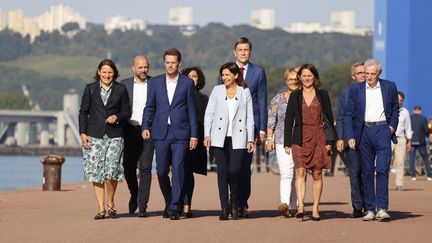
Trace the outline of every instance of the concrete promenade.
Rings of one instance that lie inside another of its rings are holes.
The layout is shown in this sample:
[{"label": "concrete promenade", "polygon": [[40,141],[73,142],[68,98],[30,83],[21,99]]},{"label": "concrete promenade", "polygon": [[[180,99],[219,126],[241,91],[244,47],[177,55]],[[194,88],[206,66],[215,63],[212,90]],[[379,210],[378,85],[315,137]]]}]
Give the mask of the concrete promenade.
[{"label": "concrete promenade", "polygon": [[418,181],[411,181],[406,177],[405,192],[394,191],[394,176],[390,176],[390,213],[393,219],[389,222],[363,222],[359,219],[350,218],[351,208],[348,176],[324,177],[324,188],[321,207],[321,222],[310,221],[311,199],[311,176],[308,177],[307,194],[307,216],[303,222],[294,218],[286,219],[278,215],[276,209],[279,202],[279,177],[268,173],[253,173],[252,196],[250,200],[251,212],[250,219],[232,220],[222,222],[218,220],[219,204],[215,173],[210,173],[207,177],[195,176],[196,184],[193,202],[194,218],[172,221],[162,218],[163,201],[156,177],[153,177],[149,206],[150,218],[140,218],[127,214],[129,194],[125,183],[120,183],[116,197],[116,206],[119,211],[118,218],[95,221],[93,217],[97,210],[94,196],[90,183],[84,183],[63,185],[60,192],[42,192],[41,187],[25,190],[0,192],[0,242],[207,242],[372,242],[432,242],[432,182],[426,181],[424,177],[418,177]]}]

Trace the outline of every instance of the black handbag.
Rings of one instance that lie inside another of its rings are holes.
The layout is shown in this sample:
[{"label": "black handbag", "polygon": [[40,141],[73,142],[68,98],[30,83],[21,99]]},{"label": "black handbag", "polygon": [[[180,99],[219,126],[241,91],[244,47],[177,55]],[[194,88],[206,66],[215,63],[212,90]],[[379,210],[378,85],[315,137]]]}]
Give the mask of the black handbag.
[{"label": "black handbag", "polygon": [[323,127],[326,141],[336,142],[337,138],[336,132],[334,126],[327,118],[323,112],[324,120],[323,118],[324,122]]}]

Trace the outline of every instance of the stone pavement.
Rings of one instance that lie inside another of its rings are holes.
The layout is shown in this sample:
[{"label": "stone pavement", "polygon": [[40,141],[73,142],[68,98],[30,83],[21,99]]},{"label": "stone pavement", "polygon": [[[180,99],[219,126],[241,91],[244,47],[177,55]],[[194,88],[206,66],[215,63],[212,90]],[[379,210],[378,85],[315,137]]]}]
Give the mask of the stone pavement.
[{"label": "stone pavement", "polygon": [[42,192],[41,188],[0,192],[0,242],[207,242],[380,242],[432,242],[432,183],[421,177],[416,182],[406,178],[405,192],[394,191],[394,176],[390,176],[390,213],[393,220],[387,223],[379,222],[363,222],[359,219],[350,218],[351,209],[348,178],[342,175],[324,178],[324,188],[320,210],[322,220],[318,222],[310,220],[311,200],[311,179],[309,175],[307,189],[307,216],[303,222],[294,218],[286,219],[278,215],[276,209],[279,202],[279,177],[268,173],[253,173],[252,196],[250,200],[251,214],[249,219],[218,221],[219,205],[215,173],[211,173],[206,177],[197,175],[193,202],[194,218],[172,221],[162,218],[163,200],[156,177],[153,177],[149,206],[150,218],[139,218],[135,215],[131,216],[126,212],[129,196],[126,183],[120,183],[116,197],[116,206],[119,211],[118,218],[95,221],[93,217],[97,211],[94,195],[90,183],[63,185],[60,192]]}]

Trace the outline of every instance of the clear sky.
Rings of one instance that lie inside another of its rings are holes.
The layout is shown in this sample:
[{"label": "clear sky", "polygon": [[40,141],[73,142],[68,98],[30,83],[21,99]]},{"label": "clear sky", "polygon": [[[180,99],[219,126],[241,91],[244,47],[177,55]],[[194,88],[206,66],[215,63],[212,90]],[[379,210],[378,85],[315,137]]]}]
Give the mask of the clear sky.
[{"label": "clear sky", "polygon": [[270,8],[275,9],[276,25],[280,27],[288,26],[292,22],[319,22],[322,24],[329,24],[330,20],[330,15],[331,11],[352,10],[356,12],[356,22],[357,26],[373,26],[373,22],[374,0],[209,0],[93,0],[0,0],[0,8],[4,12],[16,9],[22,9],[25,16],[33,17],[39,15],[48,10],[51,5],[62,3],[71,7],[85,17],[88,22],[99,23],[103,23],[105,19],[111,16],[124,16],[132,18],[137,18],[146,20],[150,24],[168,24],[168,12],[170,7],[187,6],[193,7],[193,19],[195,24],[204,25],[210,22],[222,23],[226,25],[248,24],[250,21],[251,10],[259,8]]}]

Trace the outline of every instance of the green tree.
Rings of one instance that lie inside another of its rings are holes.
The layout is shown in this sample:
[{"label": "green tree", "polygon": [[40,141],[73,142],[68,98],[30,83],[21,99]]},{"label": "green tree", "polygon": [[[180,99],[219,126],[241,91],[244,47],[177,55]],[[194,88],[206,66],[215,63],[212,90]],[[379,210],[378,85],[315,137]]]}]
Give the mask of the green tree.
[{"label": "green tree", "polygon": [[30,108],[29,102],[28,98],[21,94],[8,92],[1,92],[0,95],[0,109],[6,109],[25,110],[29,110]]}]

